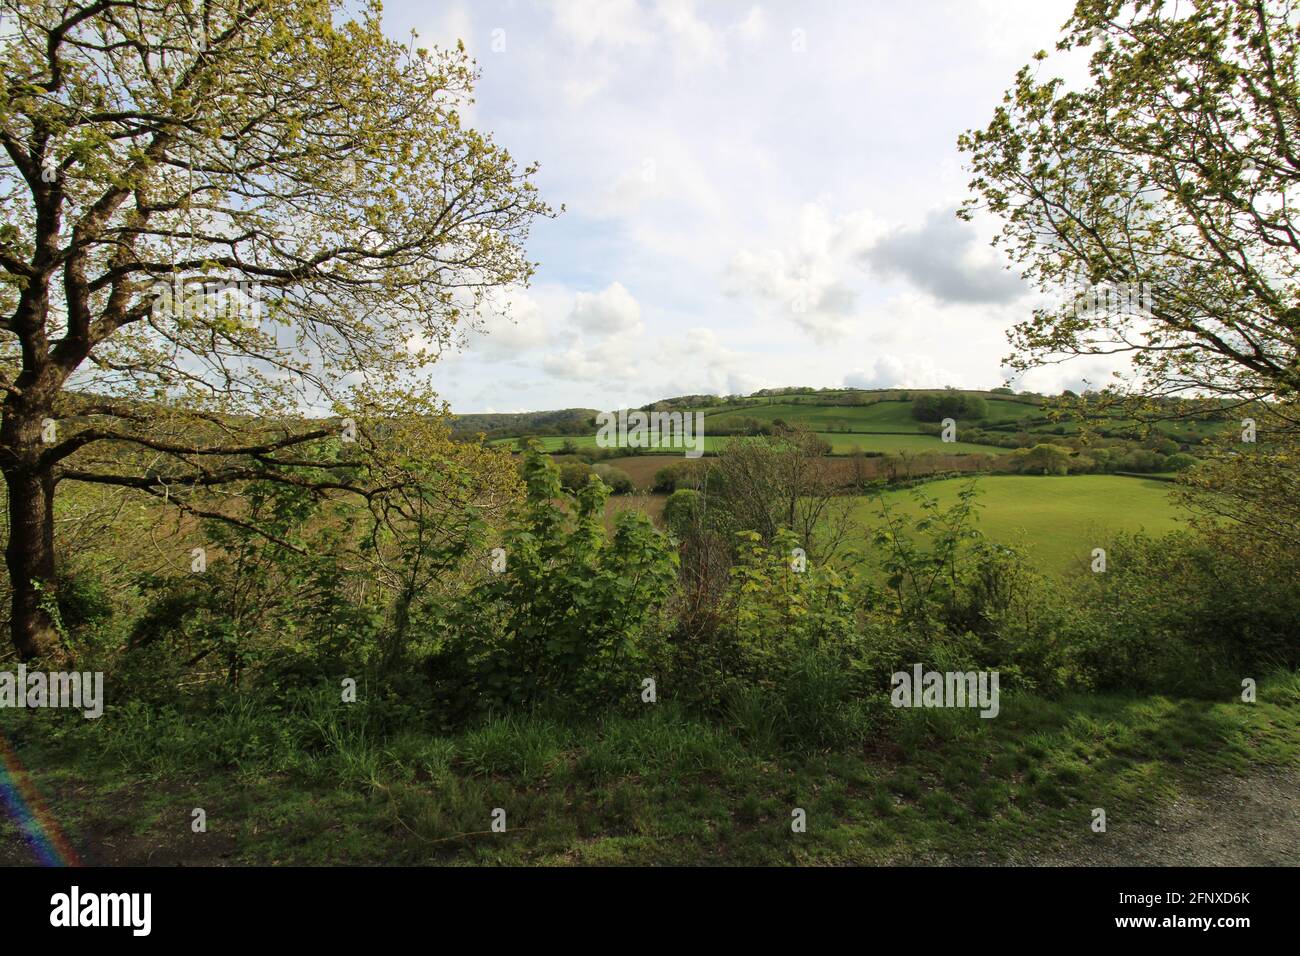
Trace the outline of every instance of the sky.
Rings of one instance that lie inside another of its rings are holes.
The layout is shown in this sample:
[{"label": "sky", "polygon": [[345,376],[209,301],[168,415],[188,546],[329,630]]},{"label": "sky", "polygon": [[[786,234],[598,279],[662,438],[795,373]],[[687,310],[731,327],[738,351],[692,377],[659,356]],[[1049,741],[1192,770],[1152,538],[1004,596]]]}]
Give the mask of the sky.
[{"label": "sky", "polygon": [[[482,72],[466,121],[491,135],[521,163],[537,161],[540,195],[563,214],[535,223],[527,252],[539,265],[529,288],[510,290],[510,308],[431,369],[432,386],[459,412],[630,407],[684,393],[738,394],[775,386],[991,388],[1006,383],[1007,328],[1027,315],[1037,297],[989,243],[996,222],[963,223],[954,216],[970,180],[955,142],[963,130],[986,125],[1017,70],[1039,50],[1052,51],[1073,0],[935,0],[842,2],[690,0],[389,0],[383,14],[387,33],[428,47],[463,42]],[[1101,380],[1108,370],[1077,363],[1030,371],[1011,383],[1018,389],[1053,392]],[[1040,69],[1077,80],[1082,72],[1053,53]]]}]

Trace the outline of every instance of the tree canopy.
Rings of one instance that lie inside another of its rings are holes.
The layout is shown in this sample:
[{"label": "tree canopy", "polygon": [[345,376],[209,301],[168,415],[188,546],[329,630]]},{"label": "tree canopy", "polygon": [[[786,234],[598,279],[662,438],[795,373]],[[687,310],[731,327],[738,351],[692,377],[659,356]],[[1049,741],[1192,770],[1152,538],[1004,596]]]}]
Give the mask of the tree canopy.
[{"label": "tree canopy", "polygon": [[49,3],[9,0],[0,79],[0,416],[0,464],[9,494],[15,640],[26,655],[38,652],[52,637],[33,587],[53,581],[52,502],[58,481],[75,480],[133,487],[182,504],[190,490],[283,471],[296,463],[292,450],[340,429],[302,419],[303,411],[346,413],[351,386],[382,389],[410,382],[499,291],[531,277],[524,245],[533,218],[550,213],[531,181],[534,170],[461,121],[476,73],[463,48],[429,51],[385,38],[374,0],[349,17],[338,0],[170,0]]},{"label": "tree canopy", "polygon": [[1131,291],[1119,308],[1080,304],[1070,295],[1059,307],[1040,309],[1014,329],[1012,363],[1017,369],[1079,355],[1128,355],[1145,393],[1195,391],[1249,399],[1293,396],[1300,383],[1300,238],[1295,192],[1300,181],[1300,90],[1296,70],[1300,36],[1288,19],[1292,4],[1270,0],[1199,0],[1175,4],[1154,0],[1080,0],[1057,48],[1089,48],[1091,81],[1084,89],[1067,90],[1060,79],[1039,79],[1038,67],[1024,66],[987,128],[966,132],[960,140],[975,174],[965,216],[985,208],[1003,219],[1000,241],[1027,276],[1048,291],[1105,285]]}]

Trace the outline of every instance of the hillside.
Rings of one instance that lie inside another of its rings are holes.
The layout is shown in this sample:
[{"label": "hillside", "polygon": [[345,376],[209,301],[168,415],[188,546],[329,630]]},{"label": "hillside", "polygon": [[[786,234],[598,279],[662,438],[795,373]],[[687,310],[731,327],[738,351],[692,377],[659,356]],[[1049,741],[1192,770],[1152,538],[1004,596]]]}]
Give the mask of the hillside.
[{"label": "hillside", "polygon": [[478,413],[458,414],[453,416],[453,430],[458,435],[471,435],[481,433],[491,438],[507,435],[565,435],[591,432],[591,421],[597,413],[596,409],[578,408],[556,410],[512,413]]},{"label": "hillside", "polygon": [[[809,429],[826,440],[833,455],[944,454],[1001,454],[1047,442],[1094,447],[1122,444],[1126,449],[1155,450],[1166,456],[1180,452],[1196,454],[1198,447],[1228,425],[1227,414],[1207,405],[1169,400],[1154,408],[1145,422],[1117,417],[1098,403],[1066,409],[1066,403],[1078,396],[949,389],[816,390],[797,387],[761,390],[750,395],[725,397],[692,395],[664,399],[641,407],[645,411],[703,413],[706,454],[715,453],[729,437],[771,434],[791,426]],[[491,442],[536,436],[546,451],[589,451],[596,448],[593,410],[571,409],[518,415],[467,415],[458,417],[458,431],[483,431]],[[951,417],[957,425],[952,441],[941,440],[942,420]],[[1086,424],[1086,443],[1078,440]],[[946,415],[945,405],[958,410]]]}]

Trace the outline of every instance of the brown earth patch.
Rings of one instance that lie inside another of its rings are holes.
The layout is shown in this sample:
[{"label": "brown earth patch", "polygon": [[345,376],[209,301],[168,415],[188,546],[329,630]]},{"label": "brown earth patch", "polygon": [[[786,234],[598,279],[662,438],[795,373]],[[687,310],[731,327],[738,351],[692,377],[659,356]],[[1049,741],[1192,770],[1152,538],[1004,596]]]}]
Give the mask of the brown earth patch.
[{"label": "brown earth patch", "polygon": [[658,527],[662,527],[662,516],[667,496],[662,494],[641,494],[612,496],[607,500],[605,510],[605,524],[612,530],[615,516],[622,511],[637,510],[648,515]]},{"label": "brown earth patch", "polygon": [[628,474],[636,488],[643,491],[649,491],[653,487],[655,475],[660,469],[685,460],[681,454],[675,455],[647,455],[613,458],[600,462],[617,468]]}]

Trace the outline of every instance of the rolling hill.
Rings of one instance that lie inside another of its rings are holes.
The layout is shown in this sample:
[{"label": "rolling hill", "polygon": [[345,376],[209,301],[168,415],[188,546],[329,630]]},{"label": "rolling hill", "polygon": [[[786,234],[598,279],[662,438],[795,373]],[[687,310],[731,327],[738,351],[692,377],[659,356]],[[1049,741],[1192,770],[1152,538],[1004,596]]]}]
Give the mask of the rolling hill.
[{"label": "rolling hill", "polygon": [[[768,389],[743,397],[688,396],[662,400],[643,407],[647,411],[678,411],[704,414],[705,453],[715,453],[731,434],[764,434],[789,426],[804,426],[828,440],[835,455],[920,453],[961,454],[1001,454],[1047,441],[1068,439],[1080,432],[1080,422],[1054,414],[1051,400],[1037,394],[963,390],[822,390],[793,388],[782,390]],[[547,451],[558,451],[570,440],[578,450],[595,449],[594,411],[586,408],[512,415],[458,415],[457,432],[482,431],[493,442],[511,441],[522,436],[537,437]],[[1180,451],[1191,451],[1230,423],[1218,413],[1170,400],[1145,430],[1134,421],[1099,416],[1089,424],[1096,437],[1150,444],[1161,438],[1177,443]],[[964,397],[978,400],[979,416],[956,416],[956,442],[942,442],[937,423],[918,419],[916,404],[920,396]],[[653,446],[644,452],[670,450]]]}]

